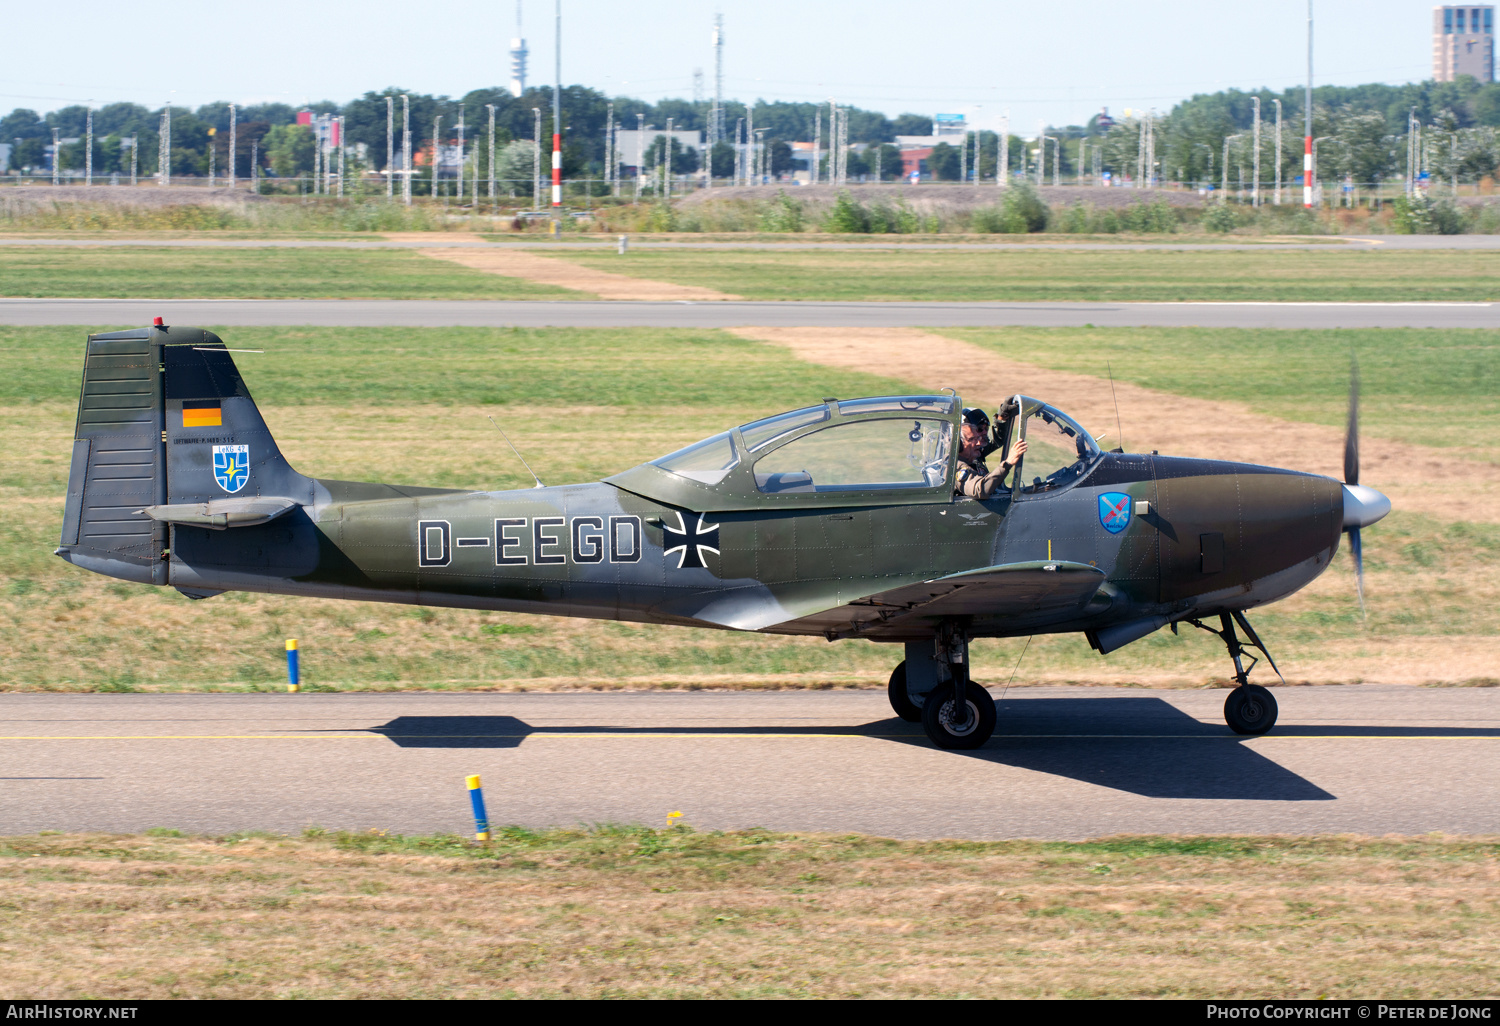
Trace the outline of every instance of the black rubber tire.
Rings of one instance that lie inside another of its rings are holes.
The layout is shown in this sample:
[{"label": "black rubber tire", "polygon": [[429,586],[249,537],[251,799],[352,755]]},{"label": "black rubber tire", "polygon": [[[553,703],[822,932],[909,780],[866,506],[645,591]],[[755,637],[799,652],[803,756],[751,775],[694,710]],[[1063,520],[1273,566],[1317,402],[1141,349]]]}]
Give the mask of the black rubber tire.
[{"label": "black rubber tire", "polygon": [[922,718],[921,707],[911,700],[906,684],[906,662],[902,661],[893,670],[888,681],[888,697],[894,713],[903,720],[910,722],[920,722]]},{"label": "black rubber tire", "polygon": [[1232,689],[1226,699],[1224,710],[1225,720],[1230,729],[1241,735],[1262,735],[1274,728],[1279,712],[1277,702],[1269,689],[1256,685],[1246,684]]},{"label": "black rubber tire", "polygon": [[950,726],[954,704],[955,688],[952,682],[941,685],[928,694],[922,707],[922,724],[929,739],[938,747],[947,750],[970,750],[979,748],[989,740],[996,728],[997,714],[995,703],[988,691],[972,681],[966,685],[966,698],[971,710],[970,727],[962,733],[955,733]]}]

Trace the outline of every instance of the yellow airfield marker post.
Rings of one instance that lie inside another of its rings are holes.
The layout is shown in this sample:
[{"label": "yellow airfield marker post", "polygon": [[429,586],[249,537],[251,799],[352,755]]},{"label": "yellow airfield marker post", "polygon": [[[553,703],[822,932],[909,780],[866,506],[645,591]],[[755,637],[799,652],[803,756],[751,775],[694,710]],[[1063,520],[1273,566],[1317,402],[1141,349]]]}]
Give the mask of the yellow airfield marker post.
[{"label": "yellow airfield marker post", "polygon": [[297,639],[287,639],[285,644],[286,650],[288,677],[287,693],[297,693],[300,689],[299,654]]}]

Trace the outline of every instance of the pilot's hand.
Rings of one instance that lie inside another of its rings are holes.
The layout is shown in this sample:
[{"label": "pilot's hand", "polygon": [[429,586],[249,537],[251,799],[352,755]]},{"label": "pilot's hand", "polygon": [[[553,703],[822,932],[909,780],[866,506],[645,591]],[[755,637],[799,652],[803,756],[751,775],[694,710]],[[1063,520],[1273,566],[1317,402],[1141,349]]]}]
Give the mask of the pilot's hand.
[{"label": "pilot's hand", "polygon": [[1005,465],[1012,467],[1018,464],[1028,448],[1028,443],[1024,438],[1018,440],[1012,447],[1010,452],[1005,461]]}]

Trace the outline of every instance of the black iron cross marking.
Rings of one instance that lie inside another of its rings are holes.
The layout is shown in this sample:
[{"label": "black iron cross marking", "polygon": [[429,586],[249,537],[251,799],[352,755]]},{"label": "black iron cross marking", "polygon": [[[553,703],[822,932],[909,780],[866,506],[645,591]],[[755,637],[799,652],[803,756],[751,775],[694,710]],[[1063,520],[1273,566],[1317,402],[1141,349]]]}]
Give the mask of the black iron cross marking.
[{"label": "black iron cross marking", "polygon": [[693,513],[676,513],[680,525],[675,530],[663,522],[664,557],[676,553],[679,558],[677,569],[692,568],[706,568],[703,552],[719,553],[719,526],[706,524],[701,515]]}]

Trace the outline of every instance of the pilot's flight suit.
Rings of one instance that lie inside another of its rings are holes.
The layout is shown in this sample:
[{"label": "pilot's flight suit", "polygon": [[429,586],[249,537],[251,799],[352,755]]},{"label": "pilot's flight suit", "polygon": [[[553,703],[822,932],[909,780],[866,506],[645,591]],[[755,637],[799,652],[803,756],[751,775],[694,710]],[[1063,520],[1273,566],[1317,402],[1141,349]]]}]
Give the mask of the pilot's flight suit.
[{"label": "pilot's flight suit", "polygon": [[982,500],[990,498],[1007,473],[1009,468],[1003,465],[999,471],[991,473],[983,457],[998,448],[998,444],[992,442],[982,450],[979,458],[973,461],[958,458],[955,482],[955,493]]}]

